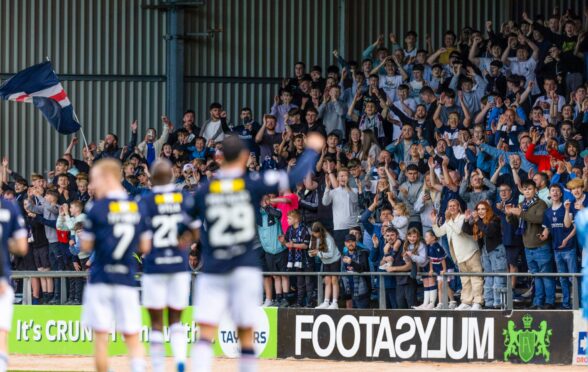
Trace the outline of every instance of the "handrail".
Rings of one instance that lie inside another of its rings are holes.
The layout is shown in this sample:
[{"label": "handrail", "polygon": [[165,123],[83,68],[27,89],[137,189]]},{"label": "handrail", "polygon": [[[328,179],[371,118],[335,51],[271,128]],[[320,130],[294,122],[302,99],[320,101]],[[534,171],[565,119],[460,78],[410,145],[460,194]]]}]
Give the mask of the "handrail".
[{"label": "handrail", "polygon": [[[579,295],[578,278],[582,277],[582,273],[526,273],[518,272],[514,273],[502,272],[497,273],[483,272],[478,273],[468,272],[447,272],[443,274],[433,273],[433,276],[441,277],[442,281],[442,295],[441,302],[447,309],[448,288],[449,278],[465,276],[472,277],[506,277],[506,287],[503,292],[505,296],[503,303],[504,310],[513,310],[512,281],[507,279],[513,277],[549,277],[554,278],[563,277],[567,277],[571,278],[572,286],[572,308],[576,311],[579,307]],[[380,282],[386,277],[400,277],[414,275],[410,272],[364,272],[360,273],[352,272],[263,272],[264,276],[317,276],[317,300],[322,303],[324,289],[322,284],[323,276],[334,276],[347,277],[352,276],[373,277],[377,276]],[[13,271],[12,276],[13,279],[22,279],[24,291],[23,296],[23,304],[32,304],[32,296],[30,282],[31,278],[84,278],[89,275],[89,271],[52,271],[48,272],[30,271]],[[386,303],[385,286],[380,285],[378,289],[379,293],[379,309],[386,309]],[[60,280],[61,296],[61,303],[64,303],[66,299],[66,280]],[[429,273],[417,272],[416,277],[429,276]],[[200,272],[192,272],[193,280]],[[142,273],[137,273],[139,279]]]}]

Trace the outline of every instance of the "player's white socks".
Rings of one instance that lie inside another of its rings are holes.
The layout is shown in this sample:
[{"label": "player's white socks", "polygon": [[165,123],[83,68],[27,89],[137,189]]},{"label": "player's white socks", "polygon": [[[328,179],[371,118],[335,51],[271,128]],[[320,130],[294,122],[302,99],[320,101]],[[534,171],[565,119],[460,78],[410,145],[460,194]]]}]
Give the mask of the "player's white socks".
[{"label": "player's white socks", "polygon": [[145,372],[146,370],[146,365],[145,360],[141,357],[135,357],[131,359],[131,372]]},{"label": "player's white socks", "polygon": [[213,356],[213,352],[212,345],[210,340],[200,339],[194,345],[192,349],[191,357],[192,361],[192,372],[210,372],[212,369]]},{"label": "player's white socks", "polygon": [[256,372],[257,370],[257,360],[253,350],[242,350],[241,355],[239,362],[239,372]]},{"label": "player's white socks", "polygon": [[4,353],[0,353],[0,372],[5,372],[7,371],[8,363],[8,355]]},{"label": "player's white socks", "polygon": [[172,352],[176,363],[185,363],[187,355],[187,344],[188,344],[186,327],[180,323],[175,323],[170,326],[170,340]]},{"label": "player's white socks", "polygon": [[150,336],[150,351],[152,367],[153,372],[165,372],[165,359],[164,336],[162,331],[152,330]]}]

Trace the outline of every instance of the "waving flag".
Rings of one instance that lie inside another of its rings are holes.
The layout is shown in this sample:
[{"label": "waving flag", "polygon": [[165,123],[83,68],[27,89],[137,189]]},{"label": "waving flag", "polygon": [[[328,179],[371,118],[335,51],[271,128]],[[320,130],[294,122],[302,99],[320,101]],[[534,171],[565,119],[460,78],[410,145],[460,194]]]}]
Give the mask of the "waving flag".
[{"label": "waving flag", "polygon": [[38,108],[53,127],[61,134],[70,134],[76,132],[80,129],[80,125],[74,111],[71,103],[57,76],[53,70],[51,63],[49,61],[33,66],[19,72],[3,83],[0,87],[0,99],[31,103]]}]

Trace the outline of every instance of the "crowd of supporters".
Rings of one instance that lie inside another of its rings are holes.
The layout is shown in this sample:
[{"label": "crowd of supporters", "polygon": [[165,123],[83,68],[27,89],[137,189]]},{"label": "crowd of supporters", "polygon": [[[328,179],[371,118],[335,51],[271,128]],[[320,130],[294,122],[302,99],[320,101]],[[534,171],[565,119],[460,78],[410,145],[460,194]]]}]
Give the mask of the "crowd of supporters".
[{"label": "crowd of supporters", "polygon": [[[259,231],[260,259],[265,271],[310,273],[304,276],[267,276],[264,281],[266,306],[348,307],[367,308],[375,301],[380,285],[385,287],[387,308],[442,308],[440,274],[450,272],[483,272],[578,273],[583,252],[575,236],[574,215],[588,203],[588,102],[586,80],[588,73],[588,40],[583,23],[588,14],[577,15],[570,11],[546,16],[522,14],[520,24],[509,20],[496,29],[492,22],[443,34],[442,46],[434,51],[431,39],[408,30],[400,40],[395,34],[381,35],[364,50],[359,61],[333,50],[333,65],[308,67],[302,62],[296,62],[293,77],[285,80],[264,115],[244,106],[236,117],[230,117],[219,102],[210,104],[206,121],[196,122],[196,112],[187,109],[181,123],[172,123],[164,116],[160,126],[148,129],[139,143],[139,124],[130,124],[130,142],[123,146],[114,132],[74,156],[78,140],[75,136],[51,172],[25,177],[10,167],[10,158],[4,158],[0,167],[3,199],[17,199],[27,218],[31,251],[26,257],[13,261],[17,270],[88,270],[93,258],[78,249],[78,238],[84,218],[84,205],[94,197],[88,183],[89,168],[100,158],[115,158],[124,163],[121,181],[129,194],[139,197],[150,188],[150,165],[160,157],[172,161],[176,185],[190,193],[204,181],[213,178],[222,160],[222,139],[236,134],[250,146],[249,172],[292,168],[305,147],[305,136],[310,132],[319,132],[328,138],[313,175],[294,189],[279,195],[267,195],[260,207]],[[504,276],[450,278],[449,308],[467,309],[504,307],[507,284]],[[569,277],[525,279],[512,277],[513,299],[533,308],[570,308],[573,294]],[[40,278],[32,281],[34,303],[59,303],[60,280]],[[406,272],[404,276],[386,277],[381,283],[376,276],[324,276],[324,303],[317,304],[317,271],[330,272]],[[80,303],[85,279],[68,279],[68,304]],[[194,244],[189,258],[192,269],[198,270],[199,248]]]}]

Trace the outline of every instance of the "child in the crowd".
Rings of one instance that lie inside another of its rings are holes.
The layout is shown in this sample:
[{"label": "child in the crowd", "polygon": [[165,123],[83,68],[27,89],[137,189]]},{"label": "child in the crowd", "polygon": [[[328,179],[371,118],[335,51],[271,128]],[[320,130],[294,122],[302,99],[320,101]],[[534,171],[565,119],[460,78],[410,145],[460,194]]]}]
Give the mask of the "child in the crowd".
[{"label": "child in the crowd", "polygon": [[[293,210],[288,213],[287,219],[289,226],[283,239],[283,243],[288,250],[288,259],[287,268],[302,272],[310,272],[314,271],[308,256],[307,251],[310,241],[310,235],[308,227],[302,222],[299,210]],[[308,303],[312,302],[312,298],[314,290],[312,281],[314,278],[310,276],[297,276],[297,299],[299,308],[304,306],[305,298],[308,300]]]},{"label": "child in the crowd", "polygon": [[[424,239],[427,246],[427,252],[429,260],[429,272],[430,278],[426,279],[433,279],[428,281],[429,286],[434,286],[434,280],[433,274],[436,274],[437,282],[437,289],[436,289],[439,300],[439,302],[435,309],[444,309],[441,298],[442,298],[442,294],[443,278],[438,275],[442,275],[447,272],[453,272],[453,264],[451,259],[446,254],[444,249],[439,243],[437,238],[431,230],[427,230],[424,235]],[[453,309],[457,306],[456,302],[453,298],[453,292],[449,285],[447,287],[449,299],[450,299],[448,307],[449,309]],[[434,301],[431,297],[438,297],[430,294],[429,300],[432,305],[434,305]],[[448,277],[448,284],[452,277]],[[427,285],[423,280],[426,289]],[[426,308],[432,308],[431,306]]]},{"label": "child in the crowd", "polygon": [[[328,273],[341,271],[341,255],[332,236],[327,231],[323,225],[319,222],[315,222],[312,226],[311,231],[311,240],[309,254],[312,257],[319,257],[322,263],[322,272]],[[325,287],[325,294],[323,302],[315,308],[319,309],[338,309],[339,285],[339,277],[328,275],[324,277]]]},{"label": "child in the crowd", "polygon": [[[343,283],[346,297],[351,299],[353,308],[365,308],[369,307],[371,287],[369,277],[363,276],[353,276],[351,277],[344,277]],[[348,272],[353,272],[360,273],[369,271],[369,254],[367,250],[361,250],[357,248],[357,240],[355,235],[349,234],[345,237],[345,246],[347,249],[347,254],[342,257],[343,269]]]},{"label": "child in the crowd", "polygon": [[393,212],[394,216],[391,222],[392,226],[398,230],[400,239],[405,240],[406,239],[409,221],[410,214],[407,207],[404,203],[396,203],[393,208]]}]

